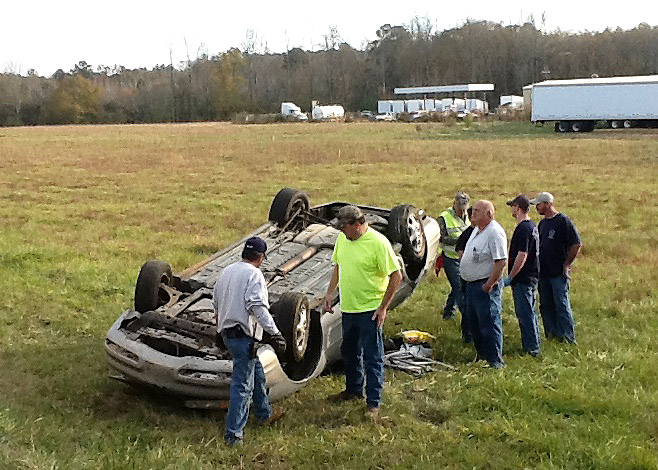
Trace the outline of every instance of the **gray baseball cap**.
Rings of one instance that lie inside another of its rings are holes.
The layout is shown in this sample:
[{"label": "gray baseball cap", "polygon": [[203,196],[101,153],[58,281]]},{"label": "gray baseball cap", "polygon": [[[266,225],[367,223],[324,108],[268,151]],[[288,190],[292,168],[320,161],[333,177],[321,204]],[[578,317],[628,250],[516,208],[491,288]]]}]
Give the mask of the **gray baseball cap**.
[{"label": "gray baseball cap", "polygon": [[352,224],[362,219],[363,219],[364,215],[362,211],[359,207],[352,205],[346,205],[341,208],[337,214],[338,224],[339,229],[345,225]]},{"label": "gray baseball cap", "polygon": [[551,203],[551,205],[554,201],[554,198],[552,194],[548,192],[541,192],[534,198],[529,201],[531,205],[535,205],[539,203]]},{"label": "gray baseball cap", "polygon": [[460,209],[468,209],[470,200],[469,195],[462,191],[458,191],[455,196],[455,206]]}]

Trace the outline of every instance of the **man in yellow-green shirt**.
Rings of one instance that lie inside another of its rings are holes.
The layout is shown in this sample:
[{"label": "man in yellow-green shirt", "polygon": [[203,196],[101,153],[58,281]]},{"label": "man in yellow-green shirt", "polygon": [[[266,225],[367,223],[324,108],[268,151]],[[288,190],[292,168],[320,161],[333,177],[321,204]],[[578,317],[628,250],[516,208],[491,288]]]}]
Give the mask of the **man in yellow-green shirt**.
[{"label": "man in yellow-green shirt", "polygon": [[374,419],[379,415],[384,379],[382,326],[385,320],[388,308],[402,279],[399,263],[390,243],[384,235],[369,227],[360,208],[351,205],[340,208],[337,218],[341,231],[336,242],[332,258],[335,266],[325,300],[325,311],[332,311],[333,292],[339,287],[343,335],[341,350],[345,367],[346,389],[330,398],[334,401],[362,398],[365,380],[367,414]]}]

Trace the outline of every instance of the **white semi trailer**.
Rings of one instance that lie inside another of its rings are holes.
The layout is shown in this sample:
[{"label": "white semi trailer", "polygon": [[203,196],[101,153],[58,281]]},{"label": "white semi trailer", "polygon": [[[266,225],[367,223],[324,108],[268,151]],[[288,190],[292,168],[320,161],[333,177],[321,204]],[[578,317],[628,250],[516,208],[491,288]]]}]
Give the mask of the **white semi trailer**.
[{"label": "white semi trailer", "polygon": [[555,132],[588,132],[593,130],[598,121],[603,121],[612,128],[631,127],[658,127],[658,74],[648,76],[636,76],[544,81],[533,85],[531,103],[532,108],[531,121],[536,122],[555,122]]}]

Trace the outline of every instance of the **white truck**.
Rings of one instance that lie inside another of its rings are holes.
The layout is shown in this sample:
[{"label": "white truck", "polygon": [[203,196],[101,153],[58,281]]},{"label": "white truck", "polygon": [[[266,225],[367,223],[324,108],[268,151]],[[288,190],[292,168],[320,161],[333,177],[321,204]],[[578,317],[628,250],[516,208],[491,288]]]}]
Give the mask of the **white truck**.
[{"label": "white truck", "polygon": [[591,132],[598,122],[603,121],[611,128],[648,127],[658,127],[658,75],[613,77],[566,80],[551,80],[533,84],[531,103],[532,108],[531,121],[536,122],[555,122],[555,132]]},{"label": "white truck", "polygon": [[308,116],[301,111],[300,107],[295,104],[291,102],[281,102],[281,114],[284,118],[292,120],[304,121],[308,121]]}]

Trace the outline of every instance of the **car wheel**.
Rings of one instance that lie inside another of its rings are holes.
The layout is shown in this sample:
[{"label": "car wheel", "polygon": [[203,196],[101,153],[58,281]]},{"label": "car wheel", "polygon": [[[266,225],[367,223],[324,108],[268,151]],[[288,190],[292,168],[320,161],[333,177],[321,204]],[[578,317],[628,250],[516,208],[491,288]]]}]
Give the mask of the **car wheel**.
[{"label": "car wheel", "polygon": [[283,358],[286,362],[290,361],[299,362],[303,360],[307,348],[309,337],[311,318],[311,311],[309,301],[305,295],[298,293],[284,293],[278,300],[271,305],[271,312],[276,324],[286,341],[287,345]]},{"label": "car wheel", "polygon": [[173,276],[171,267],[168,263],[160,261],[147,261],[140,270],[136,283],[134,301],[136,311],[141,313],[157,309],[159,307],[166,304],[169,300],[169,294],[165,288],[170,285]]},{"label": "car wheel", "polygon": [[302,191],[290,188],[283,188],[275,196],[271,205],[269,213],[268,220],[276,224],[280,227],[285,225],[299,210],[304,211],[308,210],[310,206],[310,202],[307,194]]},{"label": "car wheel", "polygon": [[402,244],[402,255],[406,262],[417,262],[422,263],[425,257],[427,245],[421,218],[418,209],[411,205],[401,205],[393,208],[390,213],[388,221],[388,237],[393,242],[398,242]]}]

